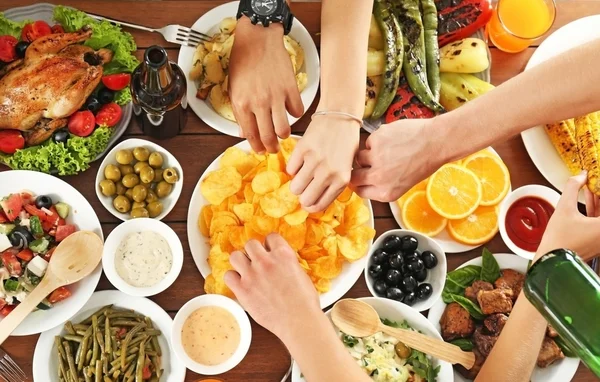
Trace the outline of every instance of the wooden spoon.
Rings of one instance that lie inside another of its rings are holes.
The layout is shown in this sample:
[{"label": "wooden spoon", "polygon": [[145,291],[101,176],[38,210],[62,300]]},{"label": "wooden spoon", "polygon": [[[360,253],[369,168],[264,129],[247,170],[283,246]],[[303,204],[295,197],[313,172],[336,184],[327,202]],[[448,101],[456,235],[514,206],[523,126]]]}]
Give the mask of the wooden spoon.
[{"label": "wooden spoon", "polygon": [[89,275],[96,267],[102,258],[103,246],[102,240],[93,232],[85,231],[80,231],[70,235],[58,245],[52,256],[44,277],[36,288],[6,317],[0,323],[0,344],[2,344],[13,331],[40,302],[56,289],[62,286],[74,283]]},{"label": "wooden spoon", "polygon": [[442,360],[455,364],[457,363],[462,365],[468,369],[472,368],[475,362],[475,353],[462,351],[458,346],[447,343],[441,340],[430,337],[415,331],[405,329],[395,328],[385,325],[381,321],[378,314],[374,308],[364,302],[352,299],[345,299],[337,302],[334,306],[331,315],[332,321],[342,332],[355,337],[365,337],[370,336],[378,332],[382,332],[396,338],[408,346],[422,352]]}]

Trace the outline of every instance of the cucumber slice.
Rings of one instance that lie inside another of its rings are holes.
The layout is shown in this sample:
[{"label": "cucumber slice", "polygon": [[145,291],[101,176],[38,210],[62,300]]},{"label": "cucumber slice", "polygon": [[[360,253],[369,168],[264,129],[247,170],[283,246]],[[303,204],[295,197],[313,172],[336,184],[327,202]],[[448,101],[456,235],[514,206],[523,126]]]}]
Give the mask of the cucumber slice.
[{"label": "cucumber slice", "polygon": [[7,235],[11,233],[14,229],[16,226],[13,224],[0,224],[0,234],[4,234]]},{"label": "cucumber slice", "polygon": [[60,202],[56,204],[55,207],[59,215],[62,219],[66,219],[69,214],[70,208],[71,207],[67,204],[62,202]]},{"label": "cucumber slice", "polygon": [[47,310],[51,309],[51,306],[47,305],[42,302],[37,305],[37,309],[43,310]]}]

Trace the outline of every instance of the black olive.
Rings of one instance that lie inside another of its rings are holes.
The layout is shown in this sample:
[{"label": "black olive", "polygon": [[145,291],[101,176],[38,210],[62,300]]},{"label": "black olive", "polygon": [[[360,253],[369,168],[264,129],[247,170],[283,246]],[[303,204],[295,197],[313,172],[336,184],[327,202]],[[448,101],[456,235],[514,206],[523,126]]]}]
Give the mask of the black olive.
[{"label": "black olive", "polygon": [[70,138],[70,133],[65,129],[61,129],[56,131],[53,135],[53,140],[58,143],[66,143]]},{"label": "black olive", "polygon": [[389,266],[394,269],[401,270],[403,265],[404,265],[404,260],[403,256],[399,253],[395,253],[389,257]]},{"label": "black olive", "polygon": [[393,251],[400,249],[402,242],[400,238],[398,236],[394,235],[389,235],[385,240],[383,244],[383,248],[384,250]]},{"label": "black olive", "polygon": [[426,269],[431,269],[438,265],[438,261],[436,255],[430,251],[426,251],[422,253],[421,258],[424,264]]},{"label": "black olive", "polygon": [[400,283],[402,276],[402,275],[399,270],[394,269],[390,269],[387,273],[385,278],[386,282],[389,286],[396,286]]},{"label": "black olive", "polygon": [[376,280],[374,284],[374,289],[377,295],[381,296],[385,296],[387,288],[388,288],[387,285],[384,280]]},{"label": "black olive", "polygon": [[405,253],[404,258],[405,263],[407,263],[418,259],[419,257],[419,253],[414,251],[409,252]]},{"label": "black olive", "polygon": [[402,291],[402,290],[396,287],[392,287],[388,289],[387,288],[386,296],[389,300],[390,299],[398,301],[402,301],[404,299],[405,295]]},{"label": "black olive", "polygon": [[419,300],[425,300],[431,296],[433,291],[432,285],[428,283],[424,283],[424,284],[419,285],[416,290],[416,295]]},{"label": "black olive", "polygon": [[406,267],[408,271],[412,274],[413,274],[422,270],[426,268],[425,267],[423,261],[419,259],[416,259],[406,263]]},{"label": "black olive", "polygon": [[27,49],[30,44],[29,42],[25,41],[21,41],[17,43],[15,47],[15,51],[18,57],[20,58],[24,58]]},{"label": "black olive", "polygon": [[428,273],[427,269],[424,269],[420,271],[413,274],[413,276],[418,282],[422,282],[426,280]]},{"label": "black olive", "polygon": [[401,240],[401,249],[405,252],[407,252],[416,251],[418,247],[418,241],[415,237],[411,236],[403,236]]},{"label": "black olive", "polygon": [[376,280],[381,278],[381,277],[384,273],[384,269],[381,265],[377,264],[376,264],[369,266],[369,274],[372,278]]},{"label": "black olive", "polygon": [[417,297],[415,293],[413,292],[406,294],[403,301],[406,305],[412,306],[417,300]]},{"label": "black olive", "polygon": [[388,253],[383,250],[384,249],[376,249],[371,258],[372,263],[375,264],[383,264],[387,262],[389,257]]},{"label": "black olive", "polygon": [[402,279],[400,283],[400,287],[405,293],[409,293],[413,291],[417,288],[418,284],[416,280],[413,276],[407,276]]},{"label": "black olive", "polygon": [[86,101],[84,105],[84,109],[88,110],[95,114],[99,111],[102,106],[102,105],[99,100],[95,97],[94,96],[90,96]]},{"label": "black olive", "polygon": [[41,195],[36,198],[35,203],[36,207],[39,209],[44,208],[49,209],[53,204],[52,200],[49,196],[45,195]]},{"label": "black olive", "polygon": [[10,233],[9,238],[11,245],[17,249],[22,249],[27,247],[31,242],[35,240],[31,233],[26,227],[22,226],[18,226]]},{"label": "black olive", "polygon": [[110,103],[114,100],[115,92],[107,88],[102,87],[98,92],[97,98],[100,103],[102,104],[106,104]]}]

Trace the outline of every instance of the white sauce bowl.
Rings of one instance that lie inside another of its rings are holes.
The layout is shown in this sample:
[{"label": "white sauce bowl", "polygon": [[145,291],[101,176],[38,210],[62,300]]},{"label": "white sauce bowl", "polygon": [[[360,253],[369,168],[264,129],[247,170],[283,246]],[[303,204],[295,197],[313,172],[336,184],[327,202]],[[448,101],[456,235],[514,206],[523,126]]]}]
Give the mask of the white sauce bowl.
[{"label": "white sauce bowl", "polygon": [[[158,220],[147,218],[140,218],[127,221],[121,224],[114,229],[108,237],[105,243],[102,262],[104,271],[108,279],[116,288],[122,292],[132,296],[152,296],[162,292],[172,285],[180,273],[182,268],[184,254],[182,245],[177,235],[170,227]],[[116,253],[122,241],[130,234],[145,231],[151,231],[161,235],[165,239],[171,250],[172,256],[172,267],[168,274],[159,282],[153,286],[140,288],[131,285],[121,278],[116,269],[115,262]]]},{"label": "white sauce bowl", "polygon": [[[222,295],[210,294],[205,294],[192,299],[185,304],[178,312],[174,319],[171,336],[173,349],[181,361],[185,364],[187,368],[199,374],[206,375],[216,375],[224,373],[236,367],[245,357],[250,347],[252,336],[252,331],[250,321],[246,313],[238,303],[231,299]],[[182,332],[183,326],[188,317],[195,311],[200,308],[209,306],[223,308],[233,315],[237,322],[240,328],[240,342],[237,349],[230,358],[221,364],[209,366],[201,364],[190,358],[183,347],[182,338]]]}]

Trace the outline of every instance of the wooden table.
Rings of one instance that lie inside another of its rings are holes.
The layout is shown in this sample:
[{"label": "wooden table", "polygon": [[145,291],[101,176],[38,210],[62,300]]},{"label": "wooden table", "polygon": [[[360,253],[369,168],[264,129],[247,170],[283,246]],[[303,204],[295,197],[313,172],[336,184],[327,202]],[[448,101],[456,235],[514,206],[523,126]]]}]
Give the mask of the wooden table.
[{"label": "wooden table", "polygon": [[[186,225],[187,209],[196,182],[215,157],[240,140],[214,131],[190,111],[187,125],[181,135],[159,143],[176,156],[183,166],[186,180],[181,197],[175,208],[164,220],[179,234],[185,248],[185,257],[183,269],[177,281],[166,291],[151,298],[173,316],[184,303],[203,292],[203,280],[192,259],[186,237]],[[87,11],[154,27],[159,27],[169,24],[192,25],[201,15],[225,1],[212,0],[192,1],[107,1],[66,0],[54,3],[68,5]],[[277,338],[261,327],[253,323],[253,341],[248,355],[237,368],[220,377],[226,381],[279,382],[289,366],[289,356]],[[526,152],[520,136],[494,146],[511,171],[513,189],[529,183],[549,185],[535,167]],[[94,182],[99,162],[95,162],[89,170],[78,176],[64,178],[88,199],[96,211],[102,224],[105,236],[120,222],[99,203],[94,190]],[[535,46],[519,54],[505,54],[492,46],[492,84],[498,85],[521,72],[535,50]],[[559,2],[557,17],[553,30],[582,17],[600,13],[600,0],[575,0]],[[24,370],[31,377],[32,357],[38,335],[23,337],[11,337],[3,346]],[[319,45],[320,17],[320,3],[295,3],[292,8],[298,19],[304,24]],[[144,49],[155,44],[167,47],[170,58],[177,62],[178,50],[177,46],[165,42],[160,35],[133,31],[139,49],[136,56],[141,57]],[[388,204],[373,203],[377,233],[381,233],[397,227]],[[480,255],[480,248],[467,253],[448,255],[448,269],[452,270],[466,261]],[[370,296],[362,277],[345,297],[359,297]],[[292,127],[295,133],[303,133],[310,122],[310,116],[316,105],[316,100],[308,113]],[[590,382],[597,379],[582,364],[573,380],[579,382]],[[486,247],[497,253],[509,252],[498,234]],[[2,0],[0,11],[19,6],[32,4],[27,0]],[[123,138],[142,136],[141,130],[134,121]],[[97,290],[114,289],[103,274]],[[195,381],[201,377],[188,370],[186,381]],[[362,142],[368,134],[362,133]]]}]

